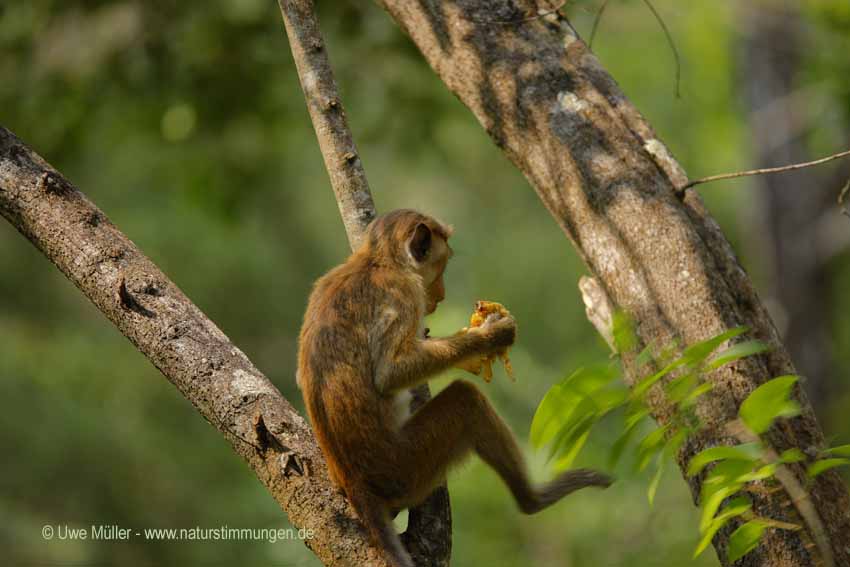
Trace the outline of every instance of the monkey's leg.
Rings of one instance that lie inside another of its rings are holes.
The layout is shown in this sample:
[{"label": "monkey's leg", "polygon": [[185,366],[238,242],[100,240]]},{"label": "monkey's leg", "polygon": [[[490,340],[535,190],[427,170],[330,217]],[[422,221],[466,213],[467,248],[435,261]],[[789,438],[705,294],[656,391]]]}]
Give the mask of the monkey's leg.
[{"label": "monkey's leg", "polygon": [[352,496],[350,500],[361,521],[366,528],[374,544],[383,550],[393,567],[414,567],[413,561],[405,549],[393,526],[385,505],[381,499],[369,493],[367,488],[352,490]]},{"label": "monkey's leg", "polygon": [[402,428],[407,457],[405,461],[410,468],[408,474],[414,484],[414,496],[426,492],[443,476],[447,467],[472,449],[499,474],[512,493],[520,509],[525,513],[536,513],[568,494],[586,486],[607,486],[612,482],[606,475],[590,470],[582,469],[567,471],[554,480],[539,487],[532,486],[529,481],[524,460],[512,433],[477,387],[466,381],[459,380],[454,382],[414,414]]}]

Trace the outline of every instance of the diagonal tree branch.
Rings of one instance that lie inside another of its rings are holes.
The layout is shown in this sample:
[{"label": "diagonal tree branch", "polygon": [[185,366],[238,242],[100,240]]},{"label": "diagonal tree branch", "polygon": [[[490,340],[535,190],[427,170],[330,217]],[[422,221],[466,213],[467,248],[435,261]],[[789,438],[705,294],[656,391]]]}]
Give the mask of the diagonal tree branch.
[{"label": "diagonal tree branch", "polygon": [[46,255],[166,377],[231,444],[235,452],[242,456],[279,504],[293,525],[311,530],[312,536],[304,541],[325,565],[387,566],[377,550],[369,545],[366,535],[344,497],[331,486],[322,457],[309,426],[266,377],[248,359],[107,217],[66,179],[4,127],[0,127],[0,213]]},{"label": "diagonal tree branch", "polygon": [[356,249],[364,230],[376,215],[375,208],[364,169],[355,145],[333,75],[324,40],[321,33],[312,0],[279,0],[279,4],[307,106],[336,198],[351,248]]},{"label": "diagonal tree branch", "polygon": [[[313,0],[278,0],[304,95],[352,250],[356,249],[368,224],[377,216],[363,166],[356,149],[334,78],[328,55],[315,12]],[[451,511],[448,491],[445,484],[436,489],[424,502],[409,510],[407,531],[401,536],[416,565],[438,567],[448,565],[451,552]],[[431,398],[430,390],[427,383],[412,389],[411,411],[415,411]]]},{"label": "diagonal tree branch", "polygon": [[[718,425],[687,444],[679,455],[680,468],[702,448],[736,442],[718,426],[731,420],[748,393],[772,377],[796,372],[772,322],[724,235],[693,189],[676,194],[688,181],[684,171],[563,16],[555,14],[513,25],[487,25],[484,20],[520,20],[537,5],[533,0],[455,0],[446,3],[427,0],[378,0],[421,50],[429,64],[457,97],[466,104],[503,152],[526,176],[534,190],[575,247],[616,308],[626,310],[638,324],[637,330],[645,345],[692,344],[740,324],[749,327],[755,337],[773,346],[772,352],[715,370],[708,378],[718,387],[697,409],[705,423]],[[850,498],[838,474],[824,473],[811,484],[810,495],[825,527],[837,565],[850,565]],[[803,534],[770,530],[761,547],[735,564],[807,566],[821,560]],[[797,446],[812,457],[824,446],[823,434],[803,391],[796,389],[804,414],[770,430],[769,442],[778,451]],[[756,503],[761,515],[782,519],[791,514],[778,492]],[[726,534],[718,534],[713,542],[725,566]],[[671,417],[661,403],[653,407],[655,419],[664,425]],[[700,494],[701,478],[689,480],[694,498]],[[791,467],[799,481],[806,481],[803,466]]]}]

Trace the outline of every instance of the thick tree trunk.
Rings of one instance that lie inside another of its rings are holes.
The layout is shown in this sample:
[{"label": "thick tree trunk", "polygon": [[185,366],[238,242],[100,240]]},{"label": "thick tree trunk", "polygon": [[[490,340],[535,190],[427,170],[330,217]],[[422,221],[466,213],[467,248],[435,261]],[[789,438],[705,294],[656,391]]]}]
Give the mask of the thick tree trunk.
[{"label": "thick tree trunk", "polygon": [[[708,378],[717,385],[714,396],[707,396],[698,410],[704,422],[716,426],[686,445],[679,456],[680,466],[703,447],[733,443],[721,426],[735,417],[739,404],[755,387],[773,377],[794,372],[793,365],[755,291],[714,219],[708,214],[695,190],[678,191],[688,181],[680,166],[564,18],[554,13],[534,19],[536,3],[516,0],[456,0],[450,3],[433,0],[378,0],[410,36],[448,87],[469,107],[500,148],[524,174],[616,306],[634,315],[643,342],[659,346],[700,341],[739,324],[750,327],[754,336],[774,346],[769,354],[722,367]],[[850,565],[850,521],[847,490],[837,474],[822,474],[811,487],[811,496],[826,527],[837,565]],[[758,551],[742,559],[738,565],[805,566],[819,561],[808,534],[770,530]],[[803,416],[784,422],[768,436],[777,450],[798,446],[811,456],[823,445],[823,434],[802,391],[796,392],[804,408]],[[785,496],[780,491],[758,499],[755,510],[766,516],[800,522],[784,504]],[[654,417],[662,424],[670,418],[662,402],[654,406]],[[713,541],[725,565],[726,533]],[[699,477],[689,481],[695,497],[700,490]],[[801,467],[793,471],[804,480]]]},{"label": "thick tree trunk", "polygon": [[308,425],[273,385],[251,362],[101,211],[46,162],[6,129],[0,126],[0,213],[49,258],[229,441],[235,452],[244,458],[283,509],[294,526],[311,530],[304,542],[327,566],[387,566],[381,554],[370,544],[347,500],[330,484],[323,458]]}]

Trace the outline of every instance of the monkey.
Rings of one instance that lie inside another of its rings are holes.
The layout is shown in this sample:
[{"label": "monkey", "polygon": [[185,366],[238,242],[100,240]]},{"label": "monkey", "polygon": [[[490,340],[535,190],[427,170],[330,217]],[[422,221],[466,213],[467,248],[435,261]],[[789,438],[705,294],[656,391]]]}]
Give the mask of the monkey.
[{"label": "monkey", "polygon": [[481,356],[500,352],[515,342],[516,324],[512,316],[490,316],[483,325],[442,338],[427,337],[423,320],[445,299],[444,271],[454,252],[447,242],[454,229],[416,210],[400,209],[375,218],[367,228],[361,245],[342,263],[317,280],[310,295],[299,337],[297,379],[312,427],[328,467],[330,478],[349,500],[372,541],[396,567],[414,567],[392,524],[392,514],[423,501],[444,480],[448,469],[474,452],[502,478],[522,513],[534,514],[581,487],[609,487],[610,477],[589,469],[570,470],[542,485],[531,485],[521,451],[511,431],[476,385],[458,378],[411,415],[408,411],[409,389],[455,366],[474,373]]}]

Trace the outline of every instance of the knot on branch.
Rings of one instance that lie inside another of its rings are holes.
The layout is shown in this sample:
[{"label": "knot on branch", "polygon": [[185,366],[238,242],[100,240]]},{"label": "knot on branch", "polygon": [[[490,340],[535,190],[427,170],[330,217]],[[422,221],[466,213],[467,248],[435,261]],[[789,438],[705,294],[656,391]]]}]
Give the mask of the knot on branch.
[{"label": "knot on branch", "polygon": [[126,285],[126,278],[122,275],[116,295],[117,301],[123,308],[139,314],[145,317],[152,318],[156,316],[156,314],[143,306],[138,301],[129,291]]},{"label": "knot on branch", "polygon": [[253,423],[253,427],[256,443],[254,446],[260,454],[264,454],[270,447],[280,453],[279,461],[281,472],[286,478],[294,474],[297,476],[304,476],[307,472],[307,462],[300,455],[290,448],[284,445],[270,430],[266,425],[262,414],[258,413],[254,418]]},{"label": "knot on branch", "polygon": [[584,276],[579,280],[579,287],[586,310],[587,317],[607,343],[612,351],[616,352],[613,335],[613,329],[614,307],[607,293],[596,278]]},{"label": "knot on branch", "polygon": [[71,190],[70,184],[63,178],[59,175],[53,172],[45,172],[39,179],[37,187],[38,190],[49,194],[62,195],[68,194]]},{"label": "knot on branch", "polygon": [[30,164],[29,156],[27,151],[25,147],[21,145],[12,145],[8,152],[10,159],[18,165],[21,166],[26,166]]},{"label": "knot on branch", "polygon": [[297,476],[309,476],[308,465],[307,461],[290,449],[287,449],[280,457],[280,463],[282,474],[287,478],[294,474]]},{"label": "knot on branch", "polygon": [[325,108],[329,110],[335,110],[339,108],[340,108],[340,103],[339,99],[335,98],[329,98],[325,100]]}]

